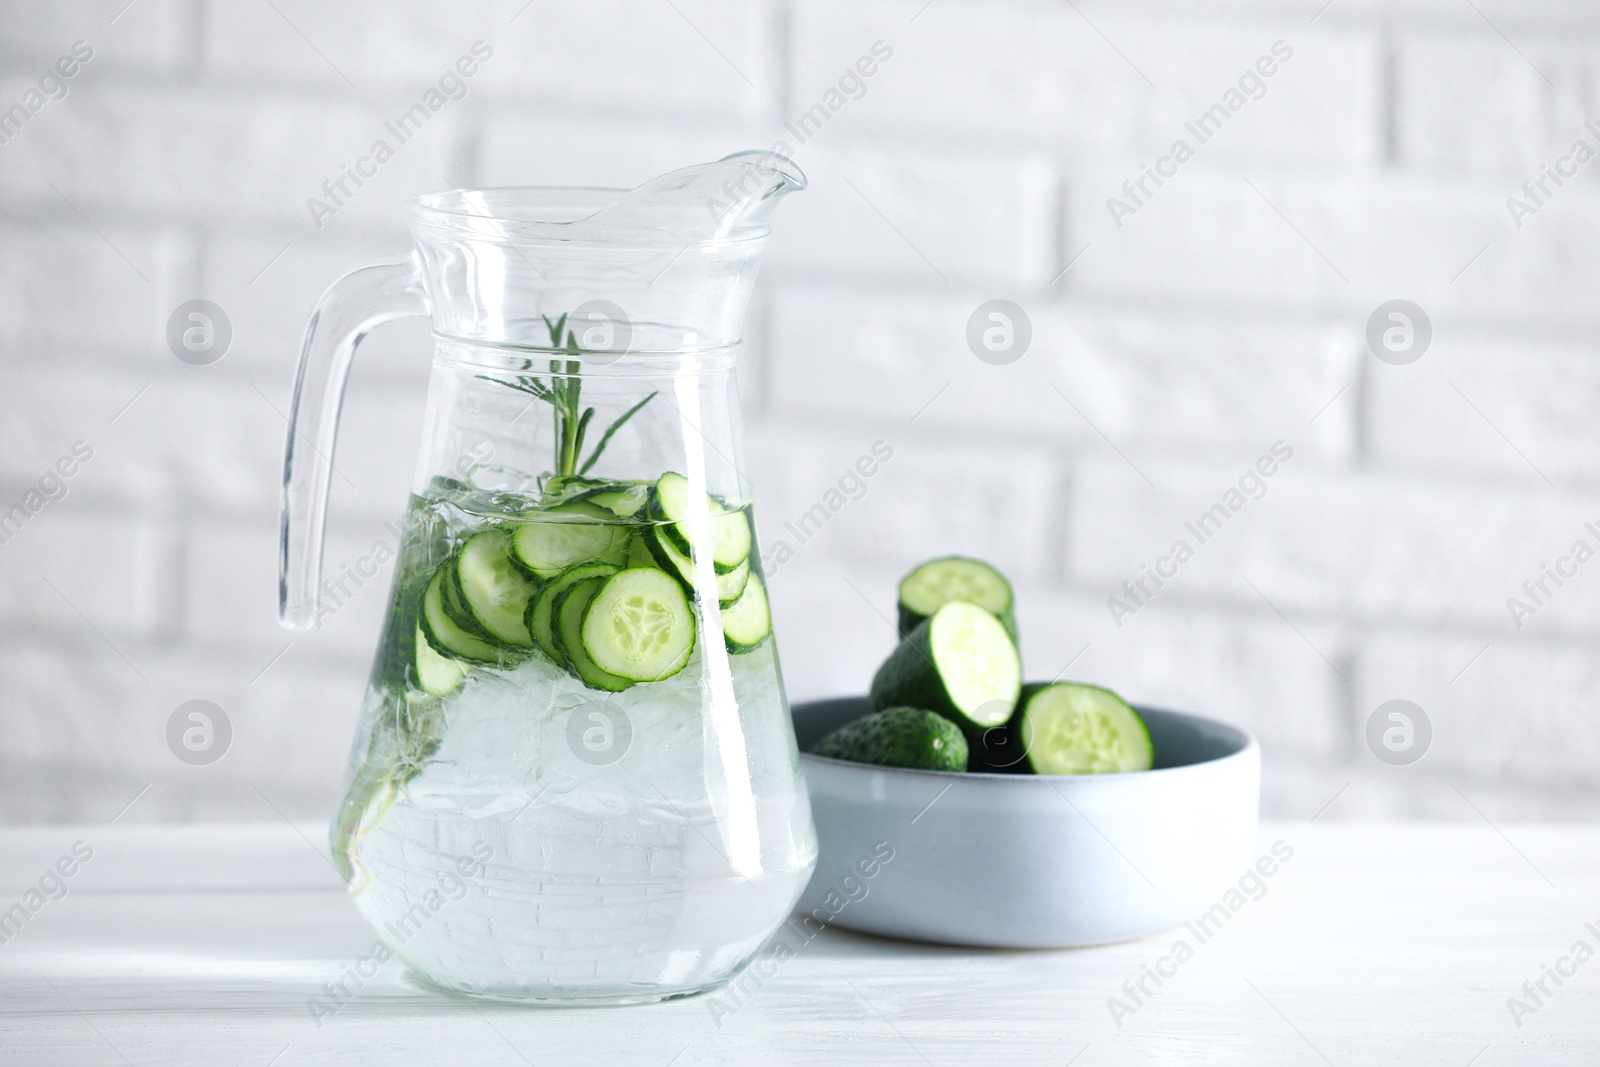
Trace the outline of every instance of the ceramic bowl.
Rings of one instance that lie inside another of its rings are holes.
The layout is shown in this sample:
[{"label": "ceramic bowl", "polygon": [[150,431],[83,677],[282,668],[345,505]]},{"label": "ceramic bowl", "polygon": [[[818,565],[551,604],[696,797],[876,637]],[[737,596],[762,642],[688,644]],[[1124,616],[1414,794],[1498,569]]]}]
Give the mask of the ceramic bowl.
[{"label": "ceramic bowl", "polygon": [[[1154,769],[1140,773],[1069,776],[937,772],[873,766],[802,754],[819,841],[819,864],[797,910],[829,925],[898,938],[994,947],[1067,947],[1135,939],[1174,928],[1204,912],[1251,862],[1259,799],[1259,748],[1253,737],[1238,728],[1196,716],[1140,707],[1154,744]],[[868,712],[864,697],[800,703],[791,710],[802,753],[829,731]]]}]

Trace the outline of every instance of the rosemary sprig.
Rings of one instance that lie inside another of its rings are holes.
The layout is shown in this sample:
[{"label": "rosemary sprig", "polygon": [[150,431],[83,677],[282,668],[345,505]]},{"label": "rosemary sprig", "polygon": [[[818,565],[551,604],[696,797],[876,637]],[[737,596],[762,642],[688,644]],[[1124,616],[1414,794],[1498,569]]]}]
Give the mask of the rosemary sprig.
[{"label": "rosemary sprig", "polygon": [[[552,406],[554,421],[554,476],[563,478],[586,474],[600,458],[615,433],[638,411],[658,394],[653,392],[631,407],[605,430],[594,449],[582,463],[584,439],[595,415],[595,408],[581,406],[581,361],[576,358],[549,360],[547,381],[532,375],[519,375],[513,382],[482,374],[477,377],[535,397]],[[544,317],[553,348],[571,357],[579,357],[582,351],[573,332],[565,329],[568,316],[564,314],[555,320]]]}]

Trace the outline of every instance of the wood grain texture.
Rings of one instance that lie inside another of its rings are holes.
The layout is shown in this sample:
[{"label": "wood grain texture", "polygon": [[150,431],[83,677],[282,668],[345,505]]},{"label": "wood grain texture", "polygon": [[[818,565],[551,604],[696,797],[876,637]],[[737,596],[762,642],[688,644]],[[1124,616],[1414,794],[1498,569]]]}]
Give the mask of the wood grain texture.
[{"label": "wood grain texture", "polygon": [[[1283,823],[1263,827],[1260,851],[1281,840],[1295,852],[1204,944],[1185,930],[1129,944],[1071,951],[987,951],[903,943],[826,930],[738,999],[725,993],[631,1008],[536,1009],[474,1004],[426,992],[395,969],[381,970],[341,1012],[317,1025],[306,1003],[374,942],[320,851],[320,829],[284,826],[40,827],[0,832],[0,910],[9,908],[78,840],[95,855],[0,950],[0,1062],[7,1064],[474,1064],[863,1064],[939,1067],[973,1064],[1437,1064],[1452,1067],[1595,1062],[1600,1050],[1600,961],[1587,962],[1517,1027],[1505,1002],[1581,939],[1600,949],[1585,921],[1600,923],[1600,829],[1573,826]],[[1195,950],[1119,1027],[1106,1003],[1181,938]]]}]

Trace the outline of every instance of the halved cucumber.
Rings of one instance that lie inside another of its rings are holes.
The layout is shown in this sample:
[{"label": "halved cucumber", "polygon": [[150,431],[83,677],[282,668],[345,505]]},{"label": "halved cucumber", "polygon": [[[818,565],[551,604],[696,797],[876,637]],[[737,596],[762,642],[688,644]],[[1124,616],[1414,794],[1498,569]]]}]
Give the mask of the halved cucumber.
[{"label": "halved cucumber", "polygon": [[[731,571],[748,558],[752,543],[750,524],[744,510],[730,509],[725,502],[708,494],[705,504],[712,560],[718,573]],[[690,521],[692,505],[688,480],[680,474],[668,471],[657,480],[648,505],[651,518],[668,523],[663,530],[681,555],[692,556],[693,536]]]},{"label": "halved cucumber", "polygon": [[[658,523],[642,529],[641,537],[657,566],[680,579],[684,586],[692,595],[696,595],[694,585],[695,579],[693,563],[681,552],[667,533],[668,524]],[[719,605],[726,607],[734,603],[742,593],[750,576],[749,561],[747,557],[741,564],[724,573],[715,573]]]},{"label": "halved cucumber", "polygon": [[565,570],[544,584],[527,606],[524,623],[535,643],[558,664],[565,664],[565,658],[555,635],[555,607],[560,596],[577,583],[587,579],[608,577],[618,569],[614,564],[592,562],[579,564]]},{"label": "halved cucumber", "polygon": [[761,578],[751,574],[741,596],[730,605],[724,606],[721,617],[726,647],[730,653],[739,654],[755,650],[771,636],[771,620],[768,599]]},{"label": "halved cucumber", "polygon": [[425,692],[435,696],[448,696],[456,690],[470,671],[469,664],[442,654],[433,647],[419,622],[415,632],[415,674],[419,687]]},{"label": "halved cucumber", "polygon": [[582,579],[565,589],[556,599],[553,616],[555,641],[561,657],[570,671],[589,687],[619,693],[634,684],[634,680],[613,674],[596,665],[586,650],[583,632],[585,614],[608,579],[600,575]]},{"label": "halved cucumber", "polygon": [[694,648],[696,625],[690,604],[680,584],[664,572],[651,568],[628,568],[606,578],[582,618],[582,649],[602,672],[634,681],[655,681],[673,676],[685,666]]},{"label": "halved cucumber", "polygon": [[899,632],[902,639],[947,602],[958,600],[971,602],[996,616],[1015,641],[1014,596],[1009,582],[995,567],[978,560],[956,556],[924,561],[901,580],[898,592]]},{"label": "halved cucumber", "polygon": [[1099,774],[1149,770],[1153,762],[1153,748],[1147,727],[1136,711],[1116,694],[1104,688],[1074,683],[1065,682],[1050,684],[1030,684],[1022,690],[1021,734],[1028,740],[1027,758],[1036,774]]},{"label": "halved cucumber", "polygon": [[528,649],[534,644],[525,622],[528,605],[538,589],[511,560],[512,535],[508,529],[497,527],[480,531],[467,539],[457,554],[455,577],[464,605],[476,622],[493,637],[502,642]]},{"label": "halved cucumber", "polygon": [[985,730],[1005,723],[1012,716],[1020,691],[1020,662],[1010,635],[996,617],[973,603],[951,600],[910,633],[880,667],[873,680],[868,701],[875,710],[898,706],[918,707],[942,714],[962,727],[971,742]]},{"label": "halved cucumber", "polygon": [[526,521],[518,523],[513,534],[512,557],[519,565],[538,578],[547,579],[578,563],[596,561],[620,565],[626,560],[630,530],[616,521],[616,515],[596,505],[586,502],[578,502],[524,515]]},{"label": "halved cucumber", "polygon": [[501,658],[500,650],[494,645],[460,627],[445,612],[442,601],[443,588],[447,582],[452,566],[452,561],[447,561],[434,571],[423,596],[420,624],[425,635],[437,651],[454,658],[495,665]]}]

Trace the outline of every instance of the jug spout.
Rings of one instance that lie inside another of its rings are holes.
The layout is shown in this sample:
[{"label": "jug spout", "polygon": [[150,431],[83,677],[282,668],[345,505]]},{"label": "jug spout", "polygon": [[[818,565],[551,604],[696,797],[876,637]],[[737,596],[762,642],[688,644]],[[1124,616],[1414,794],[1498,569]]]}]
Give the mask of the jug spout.
[{"label": "jug spout", "polygon": [[715,162],[682,168],[643,184],[585,221],[604,227],[664,229],[687,244],[766,235],[770,213],[784,195],[805,189],[808,179],[791,159],[770,151],[752,150],[735,153]]}]

